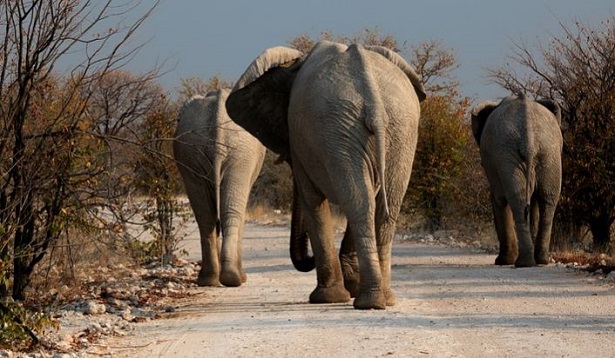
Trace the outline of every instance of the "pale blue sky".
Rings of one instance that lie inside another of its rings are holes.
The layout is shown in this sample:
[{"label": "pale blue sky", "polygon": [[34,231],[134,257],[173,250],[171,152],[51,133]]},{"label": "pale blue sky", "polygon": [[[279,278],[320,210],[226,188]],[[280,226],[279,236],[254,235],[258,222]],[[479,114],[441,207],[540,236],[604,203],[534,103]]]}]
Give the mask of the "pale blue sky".
[{"label": "pale blue sky", "polygon": [[138,71],[151,66],[157,61],[166,61],[166,73],[159,80],[169,92],[176,92],[181,78],[197,76],[208,78],[216,74],[230,80],[236,80],[251,61],[263,50],[269,47],[287,44],[293,37],[306,33],[315,38],[324,29],[335,34],[353,35],[367,28],[378,28],[383,35],[390,34],[395,36],[399,43],[411,45],[432,40],[439,40],[444,47],[454,50],[461,67],[455,72],[462,85],[462,94],[477,100],[494,99],[506,93],[487,82],[485,68],[503,65],[511,53],[513,41],[525,40],[532,44],[540,42],[546,43],[552,34],[560,34],[559,21],[568,23],[577,20],[598,26],[600,22],[615,13],[615,0],[520,0],[510,1],[488,0],[438,0],[420,1],[398,0],[311,0],[307,1],[277,0],[240,1],[236,0],[163,0],[140,33],[139,40],[150,40],[130,66],[131,70]]}]

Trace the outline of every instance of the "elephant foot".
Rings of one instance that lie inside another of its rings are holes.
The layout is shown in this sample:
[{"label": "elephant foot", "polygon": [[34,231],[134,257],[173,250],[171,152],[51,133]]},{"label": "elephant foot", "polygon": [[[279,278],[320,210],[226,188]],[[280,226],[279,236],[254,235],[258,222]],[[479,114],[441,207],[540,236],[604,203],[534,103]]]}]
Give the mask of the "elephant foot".
[{"label": "elephant foot", "polygon": [[548,265],[550,260],[549,261],[549,256],[546,252],[545,254],[539,254],[535,255],[535,260],[537,265],[542,266]]},{"label": "elephant foot", "polygon": [[310,295],[309,300],[310,303],[318,304],[325,303],[342,303],[350,301],[351,297],[349,292],[341,285],[336,285],[329,287],[322,287],[318,286]]},{"label": "elephant foot", "polygon": [[346,289],[350,294],[353,299],[357,295],[359,288],[360,278],[358,264],[358,258],[355,252],[352,254],[340,254],[340,261],[343,275],[344,285]]},{"label": "elephant foot", "polygon": [[202,270],[200,270],[198,276],[197,281],[197,285],[201,287],[210,286],[220,286],[220,283],[218,274],[214,273],[205,272]]},{"label": "elephant foot", "polygon": [[385,295],[380,289],[376,291],[363,291],[358,294],[353,303],[354,309],[362,309],[366,310],[371,309],[385,309],[387,305],[387,299]]},{"label": "elephant foot", "polygon": [[220,283],[227,287],[238,287],[242,285],[242,283],[246,282],[247,278],[245,272],[239,272],[239,270],[233,269],[223,269],[220,275]]},{"label": "elephant foot", "polygon": [[355,278],[345,278],[344,281],[344,285],[345,289],[349,292],[351,298],[357,297],[356,296],[358,292],[359,280]]},{"label": "elephant foot", "polygon": [[536,263],[533,257],[528,258],[524,258],[520,256],[515,263],[515,267],[521,268],[522,267],[532,267],[536,266]]},{"label": "elephant foot", "polygon": [[495,264],[496,265],[504,266],[505,265],[513,265],[515,262],[515,258],[511,255],[503,255],[501,254],[496,257]]},{"label": "elephant foot", "polygon": [[394,306],[396,303],[396,297],[394,293],[391,289],[388,289],[384,291],[384,295],[386,300],[386,306]]}]

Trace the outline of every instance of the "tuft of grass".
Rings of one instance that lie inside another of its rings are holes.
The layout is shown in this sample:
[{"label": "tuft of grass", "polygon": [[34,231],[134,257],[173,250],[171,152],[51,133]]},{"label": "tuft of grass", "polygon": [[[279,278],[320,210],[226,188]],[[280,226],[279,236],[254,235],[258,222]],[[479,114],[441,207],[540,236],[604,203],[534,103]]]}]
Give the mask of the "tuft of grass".
[{"label": "tuft of grass", "polygon": [[[556,251],[551,254],[554,261],[566,264],[573,264],[577,266],[586,266],[589,271],[595,271],[599,269],[607,269],[610,267],[615,267],[615,260],[614,258],[603,253],[599,254],[577,251]],[[610,271],[604,273],[612,272],[612,268]]]}]

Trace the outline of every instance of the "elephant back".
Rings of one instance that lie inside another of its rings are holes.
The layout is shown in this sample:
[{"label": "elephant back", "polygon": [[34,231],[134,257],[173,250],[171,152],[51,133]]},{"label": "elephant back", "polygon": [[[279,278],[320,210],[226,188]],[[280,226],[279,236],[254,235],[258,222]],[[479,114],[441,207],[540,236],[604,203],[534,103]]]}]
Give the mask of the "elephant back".
[{"label": "elephant back", "polygon": [[541,142],[559,142],[558,137],[561,137],[560,120],[558,117],[559,113],[559,108],[556,104],[548,107],[539,101],[535,101],[524,95],[505,97],[496,108],[493,108],[486,121],[484,130],[489,132],[489,137],[496,138],[500,140],[516,141],[521,146],[537,145]]},{"label": "elephant back", "polygon": [[414,88],[420,103],[426,99],[426,94],[424,86],[419,76],[415,71],[413,67],[408,64],[403,57],[388,48],[381,46],[365,46],[366,49],[380,54],[403,71],[408,78],[412,84]]},{"label": "elephant back", "polygon": [[252,136],[231,120],[226,110],[225,103],[231,90],[226,88],[207,92],[205,96],[195,95],[181,107],[175,135],[174,148],[184,147],[186,151],[197,151],[213,160],[219,161],[223,157],[236,151],[241,152],[257,149],[264,154],[264,147]]}]

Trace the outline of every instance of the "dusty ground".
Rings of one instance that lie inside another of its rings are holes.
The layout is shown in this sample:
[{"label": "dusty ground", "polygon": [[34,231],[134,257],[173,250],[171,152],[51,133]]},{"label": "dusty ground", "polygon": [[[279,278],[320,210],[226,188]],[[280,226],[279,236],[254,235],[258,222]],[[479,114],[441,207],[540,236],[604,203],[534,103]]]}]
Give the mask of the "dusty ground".
[{"label": "dusty ground", "polygon": [[[248,224],[245,231],[244,251],[248,282],[240,288],[193,288],[197,294],[189,299],[177,302],[177,309],[165,318],[137,324],[134,331],[125,337],[115,337],[88,352],[93,356],[138,357],[433,357],[612,357],[615,353],[615,279],[568,269],[560,264],[537,268],[517,269],[492,265],[495,256],[467,248],[459,248],[408,241],[396,242],[393,252],[393,286],[398,298],[398,304],[383,311],[356,311],[351,304],[312,305],[307,303],[308,296],[315,285],[315,272],[299,273],[292,268],[287,252],[288,227]],[[191,260],[199,256],[196,232],[185,239]]]}]

